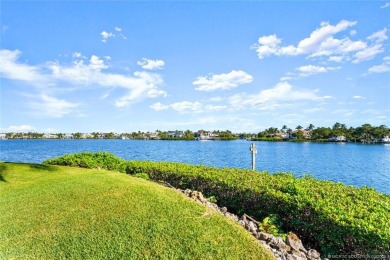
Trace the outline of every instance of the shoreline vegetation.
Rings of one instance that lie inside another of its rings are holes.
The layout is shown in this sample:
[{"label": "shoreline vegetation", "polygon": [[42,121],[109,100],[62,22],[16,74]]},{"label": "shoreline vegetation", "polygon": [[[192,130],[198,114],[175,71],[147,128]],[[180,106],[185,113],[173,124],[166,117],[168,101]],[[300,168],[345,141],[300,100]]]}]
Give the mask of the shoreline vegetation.
[{"label": "shoreline vegetation", "polygon": [[133,175],[140,175],[147,179],[166,182],[177,188],[201,191],[205,196],[214,198],[219,205],[227,207],[232,213],[241,215],[245,213],[258,219],[272,218],[277,227],[278,234],[292,232],[298,235],[307,246],[319,249],[321,255],[338,255],[342,254],[359,255],[384,255],[390,251],[390,196],[376,191],[367,187],[359,188],[329,181],[320,180],[308,175],[297,178],[288,173],[271,173],[238,169],[209,167],[201,165],[192,165],[180,163],[140,161],[126,161],[106,152],[93,153],[89,152],[67,155],[45,161],[43,165],[57,165],[96,169],[111,170]]},{"label": "shoreline vegetation", "polygon": [[195,140],[205,141],[210,140],[221,141],[225,141],[241,139],[253,141],[290,142],[316,142],[320,143],[329,142],[348,142],[369,144],[390,143],[390,128],[384,125],[374,126],[367,124],[354,128],[337,122],[331,127],[316,127],[311,124],[304,128],[299,125],[293,130],[284,125],[279,129],[275,127],[271,127],[258,133],[234,133],[229,130],[215,130],[211,131],[203,130],[199,130],[194,132],[189,130],[183,131],[179,130],[171,131],[165,131],[157,130],[154,132],[142,132],[122,133],[120,134],[112,132],[106,133],[99,132],[85,133],[78,132],[69,134],[65,133],[44,133],[30,132],[26,133],[16,132],[0,133],[0,139],[122,139],[145,140],[184,140],[188,141]]}]

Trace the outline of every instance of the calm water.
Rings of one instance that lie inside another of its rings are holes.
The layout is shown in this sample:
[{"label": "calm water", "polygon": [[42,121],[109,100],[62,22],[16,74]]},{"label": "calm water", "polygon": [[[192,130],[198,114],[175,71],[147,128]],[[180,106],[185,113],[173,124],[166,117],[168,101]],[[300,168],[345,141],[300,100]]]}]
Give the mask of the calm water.
[{"label": "calm water", "polygon": [[[86,151],[108,151],[124,159],[133,160],[172,161],[221,167],[251,168],[251,155],[249,150],[250,142],[242,140],[232,141],[155,141],[133,140],[0,140],[0,161],[25,162],[39,163],[46,159],[55,157],[65,154]],[[270,172],[292,172],[297,176],[304,174],[313,174],[316,178],[330,180],[360,187],[366,185],[373,187],[382,192],[390,194],[390,145],[377,145],[343,144],[332,143],[326,144],[304,143],[255,142],[258,150],[256,158],[256,170],[266,170]]]}]

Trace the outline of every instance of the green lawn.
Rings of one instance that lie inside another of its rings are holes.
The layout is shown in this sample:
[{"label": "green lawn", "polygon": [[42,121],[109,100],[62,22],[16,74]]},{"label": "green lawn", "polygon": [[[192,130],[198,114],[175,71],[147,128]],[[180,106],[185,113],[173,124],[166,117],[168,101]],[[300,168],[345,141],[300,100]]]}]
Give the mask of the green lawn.
[{"label": "green lawn", "polygon": [[272,259],[273,257],[245,230],[221,215],[202,206],[173,190],[145,180],[114,172],[66,167],[31,164],[0,163],[0,259],[123,259]]}]

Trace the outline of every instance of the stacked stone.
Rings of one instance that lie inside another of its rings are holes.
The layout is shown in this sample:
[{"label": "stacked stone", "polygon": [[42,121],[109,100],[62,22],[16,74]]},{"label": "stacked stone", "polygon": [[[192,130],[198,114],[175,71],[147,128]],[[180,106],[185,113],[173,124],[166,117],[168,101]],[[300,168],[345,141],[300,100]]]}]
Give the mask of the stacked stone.
[{"label": "stacked stone", "polygon": [[241,217],[228,212],[226,207],[220,207],[216,204],[209,201],[205,198],[201,192],[195,191],[188,189],[184,190],[176,189],[199,203],[219,212],[228,218],[238,223],[244,227],[266,248],[278,259],[283,260],[302,260],[306,259],[311,260],[320,260],[320,253],[313,249],[307,250],[303,245],[301,240],[293,233],[289,233],[285,241],[280,237],[276,237],[270,234],[260,231],[257,221],[245,214]]}]

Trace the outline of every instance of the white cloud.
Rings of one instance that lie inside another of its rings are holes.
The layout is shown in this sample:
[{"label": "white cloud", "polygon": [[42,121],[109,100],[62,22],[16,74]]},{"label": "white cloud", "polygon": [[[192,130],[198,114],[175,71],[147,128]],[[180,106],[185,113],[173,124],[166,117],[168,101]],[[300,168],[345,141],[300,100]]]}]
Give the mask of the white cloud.
[{"label": "white cloud", "polygon": [[106,43],[109,38],[114,38],[118,37],[126,40],[127,38],[124,34],[120,33],[122,32],[122,28],[118,27],[115,27],[114,29],[115,33],[112,32],[102,31],[100,35],[102,36],[102,40],[100,40],[104,43]]},{"label": "white cloud", "polygon": [[104,72],[104,69],[109,68],[99,56],[92,55],[89,64],[86,64],[82,61],[77,61],[71,66],[63,66],[57,63],[51,64],[50,68],[54,77],[59,80],[71,82],[75,84],[90,85],[88,86],[95,85],[110,88],[122,88],[128,92],[114,102],[117,107],[123,107],[143,99],[146,98],[150,98],[167,95],[167,93],[159,88],[163,81],[162,77],[158,74],[147,72],[134,72],[132,76]]},{"label": "white cloud", "polygon": [[206,104],[206,105],[198,101],[179,101],[181,102],[176,102],[171,104],[165,105],[159,102],[153,104],[149,107],[156,111],[160,111],[170,109],[174,110],[181,113],[193,112],[204,112],[211,111],[209,112],[215,111],[219,111],[227,109],[227,105],[218,105]]},{"label": "white cloud", "polygon": [[32,132],[36,130],[35,128],[30,125],[12,125],[6,128],[1,128],[0,131],[3,132]]},{"label": "white cloud", "polygon": [[153,60],[145,58],[141,58],[143,59],[139,61],[136,63],[144,69],[151,70],[162,69],[164,67],[165,63],[163,60]]},{"label": "white cloud", "polygon": [[107,39],[115,37],[115,36],[114,34],[110,32],[102,31],[101,34],[102,38],[102,42],[105,42],[103,43],[107,42]]},{"label": "white cloud", "polygon": [[255,47],[258,54],[259,59],[275,54],[277,55],[279,46],[281,42],[281,38],[280,40],[275,34],[272,35],[260,37],[258,41],[259,45],[257,47],[255,44],[254,49]]},{"label": "white cloud", "polygon": [[31,108],[34,110],[33,114],[38,117],[40,118],[44,118],[48,117],[53,118],[60,118],[68,114],[72,113],[74,108],[78,108],[79,104],[66,101],[67,100],[60,99],[50,96],[46,94],[42,94],[38,96],[39,102],[34,102],[30,103]]},{"label": "white cloud", "polygon": [[161,110],[171,109],[182,113],[187,112],[201,112],[203,107],[203,104],[197,101],[193,102],[189,101],[183,101],[179,102],[176,102],[168,105],[164,105],[159,102],[154,104],[150,106],[151,108],[157,111],[163,111]]},{"label": "white cloud", "polygon": [[368,72],[371,73],[383,73],[390,72],[390,65],[385,63],[383,64],[374,66],[370,68],[369,68]]},{"label": "white cloud", "polygon": [[383,4],[380,8],[386,8],[390,7],[390,2],[387,2]]},{"label": "white cloud", "polygon": [[300,72],[298,73],[294,73],[290,72],[288,73],[284,76],[280,78],[280,81],[286,81],[296,79],[298,79],[302,77],[306,77],[317,74],[326,73],[330,71],[339,69],[342,67],[326,67],[314,65],[305,65],[303,66],[297,67],[296,70]]},{"label": "white cloud", "polygon": [[205,108],[206,111],[219,111],[224,110],[228,107],[224,105],[206,105]]},{"label": "white cloud", "polygon": [[364,99],[364,97],[359,95],[355,95],[351,98],[356,99]]},{"label": "white cloud", "polygon": [[373,66],[372,67],[368,69],[368,73],[383,73],[390,72],[390,56],[387,56],[383,58],[383,63],[379,65]]},{"label": "white cloud", "polygon": [[108,67],[103,63],[105,62],[98,57],[99,56],[93,55],[92,55],[90,59],[90,65],[89,65],[91,69],[98,70],[104,69]]},{"label": "white cloud", "polygon": [[333,35],[345,30],[350,27],[356,25],[357,22],[343,20],[338,23],[338,24],[334,26],[330,24],[327,22],[322,22],[320,28],[313,31],[309,37],[299,42],[298,47],[298,53],[310,53],[318,51],[319,48],[320,50],[321,43],[328,39]]},{"label": "white cloud", "polygon": [[199,102],[198,101],[194,102],[187,101],[183,101],[181,102],[177,102],[170,105],[170,107],[174,110],[179,111],[177,112],[196,111],[200,111],[202,108],[202,104]]},{"label": "white cloud", "polygon": [[342,56],[331,56],[330,58],[329,56],[329,61],[338,62],[342,62],[344,59],[344,57]]},{"label": "white cloud", "polygon": [[[255,48],[260,60],[268,56],[274,55],[281,56],[285,56],[307,55],[308,58],[314,58],[324,56],[329,57],[329,61],[339,62],[352,60],[352,55],[355,63],[373,58],[379,53],[383,51],[381,43],[387,40],[387,28],[372,34],[366,38],[371,42],[370,44],[361,40],[354,41],[347,37],[339,39],[334,37],[339,33],[357,24],[358,22],[342,20],[337,25],[332,25],[327,22],[322,22],[319,27],[311,33],[310,36],[298,42],[296,46],[293,45],[281,46],[282,40],[275,35],[263,36],[259,38],[258,43],[251,48]],[[351,30],[350,35],[356,35],[356,30]]]},{"label": "white cloud", "polygon": [[223,74],[214,74],[207,76],[200,76],[192,83],[197,86],[195,89],[201,91],[206,91],[225,90],[234,88],[240,85],[249,83],[253,81],[253,77],[249,74],[241,70],[234,70],[230,72]]},{"label": "white cloud", "polygon": [[37,66],[31,66],[26,64],[18,63],[17,61],[21,53],[18,49],[13,51],[5,49],[0,49],[0,77],[1,77],[13,80],[18,80],[30,82],[33,84],[39,84],[37,83],[48,82],[42,74],[41,76],[40,68]]},{"label": "white cloud", "polygon": [[292,56],[304,54],[311,54],[317,56],[321,53],[328,54],[327,49],[332,49],[336,48],[340,44],[339,40],[333,38],[333,35],[345,30],[350,27],[355,25],[357,23],[349,21],[343,20],[336,25],[331,25],[327,22],[322,22],[321,27],[312,32],[309,37],[302,40],[295,46],[291,45],[285,46],[280,46],[281,40],[276,35],[264,36],[260,37],[258,41],[258,45],[254,46],[258,54],[259,59],[272,55],[285,55]]},{"label": "white cloud", "polygon": [[156,111],[160,111],[164,110],[169,109],[169,106],[167,105],[163,105],[162,103],[158,102],[156,103],[151,105],[150,108],[151,108]]},{"label": "white cloud", "polygon": [[242,109],[248,107],[261,110],[270,110],[287,106],[291,102],[301,101],[305,100],[314,101],[319,101],[324,99],[324,97],[317,96],[316,91],[302,90],[297,90],[293,89],[293,86],[286,82],[280,82],[272,88],[266,89],[261,91],[257,94],[249,94],[243,93],[234,95],[230,97],[229,102],[232,108],[237,109]]},{"label": "white cloud", "polygon": [[307,65],[305,66],[301,66],[297,68],[297,70],[303,73],[313,74],[314,73],[322,73],[327,72],[327,69],[324,67],[317,66],[313,65]]},{"label": "white cloud", "polygon": [[[67,85],[69,90],[72,88],[76,90],[83,86],[92,87],[100,86],[108,89],[117,88],[123,89],[127,92],[115,101],[116,107],[122,107],[141,100],[145,98],[150,98],[167,95],[167,93],[159,88],[163,81],[162,77],[158,74],[147,72],[134,72],[133,75],[126,75],[104,72],[108,67],[102,59],[93,54],[88,61],[80,60],[75,60],[71,65],[63,65],[58,62],[49,62],[41,66],[31,66],[16,62],[20,55],[19,51],[0,50],[0,58],[1,62],[0,73],[0,77],[16,80],[22,80],[37,87],[40,93],[43,93],[41,98],[45,104],[52,102],[49,106],[53,107],[55,102],[59,102],[65,110],[72,108],[73,103],[62,100],[53,101],[53,86]],[[43,110],[38,102],[33,106],[38,111]],[[57,115],[62,115],[62,112]]]},{"label": "white cloud", "polygon": [[351,62],[356,63],[373,59],[376,55],[384,51],[381,44],[376,44],[376,45],[369,47],[356,53],[354,56],[355,59]]},{"label": "white cloud", "polygon": [[377,42],[383,42],[388,39],[387,32],[387,28],[384,28],[383,30],[376,32],[372,34],[368,37],[366,38],[369,40]]}]

